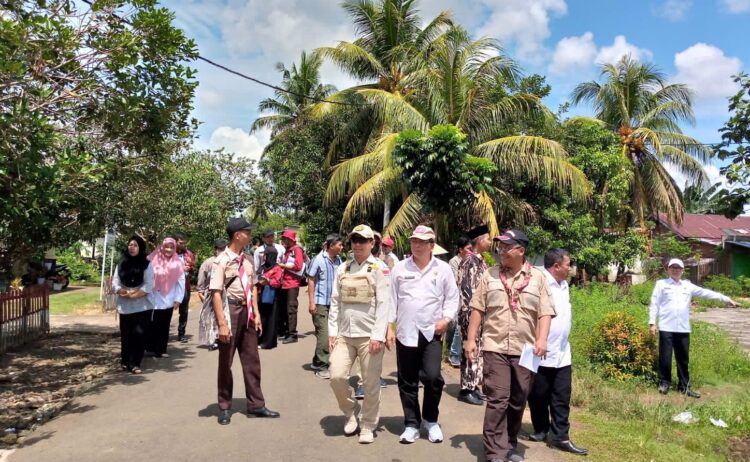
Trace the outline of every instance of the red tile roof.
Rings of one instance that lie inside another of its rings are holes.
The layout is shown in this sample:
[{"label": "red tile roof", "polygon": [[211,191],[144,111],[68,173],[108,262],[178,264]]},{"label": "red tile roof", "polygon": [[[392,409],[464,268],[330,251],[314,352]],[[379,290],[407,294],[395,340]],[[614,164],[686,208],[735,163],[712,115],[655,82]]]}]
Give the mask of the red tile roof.
[{"label": "red tile roof", "polygon": [[715,241],[721,241],[723,235],[750,236],[750,216],[738,216],[733,221],[721,215],[685,214],[681,226],[668,222],[665,215],[660,213],[658,219],[663,224],[669,228],[679,236],[683,238],[704,239]]}]

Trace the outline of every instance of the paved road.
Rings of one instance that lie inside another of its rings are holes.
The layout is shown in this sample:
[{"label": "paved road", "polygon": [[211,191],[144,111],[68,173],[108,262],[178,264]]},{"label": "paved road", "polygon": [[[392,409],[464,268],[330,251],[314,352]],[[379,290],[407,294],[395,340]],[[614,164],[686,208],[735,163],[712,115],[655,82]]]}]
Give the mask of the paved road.
[{"label": "paved road", "polygon": [[691,318],[712,323],[726,331],[729,336],[737,341],[744,350],[750,353],[750,310],[741,308],[714,308],[701,312],[694,313]]},{"label": "paved road", "polygon": [[[281,418],[273,420],[248,419],[241,412],[244,408],[243,389],[238,360],[234,364],[235,386],[232,424],[224,427],[216,424],[216,368],[217,354],[191,343],[171,347],[171,357],[162,359],[147,358],[144,363],[145,373],[140,376],[118,373],[71,404],[65,412],[29,435],[24,445],[7,456],[11,462],[70,461],[128,461],[215,460],[319,461],[342,460],[371,461],[484,461],[481,431],[484,408],[461,404],[455,398],[458,388],[456,370],[444,370],[447,384],[441,407],[441,421],[446,439],[442,444],[431,444],[425,438],[412,445],[399,445],[398,436],[404,428],[395,377],[395,354],[386,353],[383,375],[389,386],[383,390],[380,425],[373,445],[359,445],[356,439],[343,436],[343,420],[327,381],[316,378],[308,369],[314,346],[310,316],[300,315],[300,329],[305,335],[299,343],[261,351],[263,374],[263,390],[269,407],[281,412]],[[528,461],[562,461],[561,455],[536,443],[529,443],[526,453]],[[189,332],[197,338],[196,307],[191,312]],[[86,323],[83,319],[70,318],[57,326]],[[306,314],[306,294],[300,294],[300,312]],[[111,316],[102,316],[95,322],[107,324],[114,326]]]}]

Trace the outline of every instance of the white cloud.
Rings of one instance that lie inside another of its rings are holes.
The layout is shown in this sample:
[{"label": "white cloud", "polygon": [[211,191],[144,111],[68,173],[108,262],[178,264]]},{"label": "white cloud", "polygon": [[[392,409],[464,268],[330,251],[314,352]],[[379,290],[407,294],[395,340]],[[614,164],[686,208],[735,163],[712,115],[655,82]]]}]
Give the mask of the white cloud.
[{"label": "white cloud", "polygon": [[750,11],[750,0],[721,0],[721,6],[729,12],[735,14]]},{"label": "white cloud", "polygon": [[505,45],[512,44],[516,45],[516,54],[519,58],[531,61],[541,61],[548,52],[544,47],[544,42],[550,35],[549,23],[552,15],[563,15],[567,13],[567,5],[565,0],[483,0],[484,8],[489,12],[489,16],[479,29],[478,35],[495,37],[503,41]]},{"label": "white cloud", "polygon": [[592,64],[597,53],[597,48],[594,42],[592,32],[587,32],[580,36],[565,37],[557,43],[553,56],[552,61],[549,67],[552,73],[563,74],[573,71],[586,68]]},{"label": "white cloud", "polygon": [[674,62],[677,73],[673,80],[680,83],[685,83],[695,91],[698,102],[703,103],[720,103],[726,108],[726,99],[737,91],[737,85],[730,76],[740,73],[743,64],[739,58],[726,56],[722,50],[715,46],[703,43],[697,43],[675,55]]},{"label": "white cloud", "polygon": [[649,50],[644,48],[640,48],[628,42],[624,35],[619,35],[615,37],[612,45],[610,46],[601,47],[594,61],[599,64],[613,64],[620,60],[625,55],[629,55],[634,59],[640,61],[647,61],[653,59],[653,53]]},{"label": "white cloud", "polygon": [[270,137],[270,130],[260,130],[252,135],[242,129],[224,126],[215,129],[210,137],[209,144],[209,149],[219,149],[224,148],[225,152],[232,153],[258,161],[265,147],[269,143]]},{"label": "white cloud", "polygon": [[653,8],[653,12],[658,16],[665,18],[672,21],[679,21],[683,19],[692,6],[692,0],[666,0],[659,5]]}]

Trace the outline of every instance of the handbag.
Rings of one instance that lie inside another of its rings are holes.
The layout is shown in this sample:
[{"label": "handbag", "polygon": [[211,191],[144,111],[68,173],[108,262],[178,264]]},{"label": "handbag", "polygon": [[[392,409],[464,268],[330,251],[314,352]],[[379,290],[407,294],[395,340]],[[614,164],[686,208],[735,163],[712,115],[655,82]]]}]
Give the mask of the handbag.
[{"label": "handbag", "polygon": [[[218,338],[218,325],[213,307],[211,291],[206,298],[203,303],[199,317],[199,344],[210,346],[214,345]],[[230,334],[232,329],[231,322],[231,318],[228,305],[226,293],[226,289],[233,283],[237,276],[234,276],[226,283],[222,292],[222,300],[223,312]]]},{"label": "handbag", "polygon": [[275,299],[276,289],[269,285],[265,285],[261,294],[261,303],[266,304],[273,304]]}]

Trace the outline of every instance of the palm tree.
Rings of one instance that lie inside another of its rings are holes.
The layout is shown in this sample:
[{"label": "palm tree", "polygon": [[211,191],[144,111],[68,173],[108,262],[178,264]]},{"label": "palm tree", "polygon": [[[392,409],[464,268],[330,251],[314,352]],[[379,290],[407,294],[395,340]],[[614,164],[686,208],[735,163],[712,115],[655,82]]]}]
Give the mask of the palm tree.
[{"label": "palm tree", "polygon": [[[410,192],[393,159],[392,154],[400,129],[415,128],[424,131],[437,124],[454,124],[466,133],[474,155],[491,159],[499,168],[499,177],[507,182],[515,180],[537,182],[557,192],[583,199],[588,196],[588,184],[582,172],[567,162],[565,150],[557,143],[541,137],[504,133],[509,125],[540,117],[549,118],[553,117],[535,96],[519,94],[497,100],[495,89],[498,81],[512,81],[518,78],[518,66],[503,53],[497,42],[489,39],[471,40],[467,32],[457,27],[452,27],[432,40],[429,53],[421,56],[422,62],[408,77],[410,89],[407,95],[379,90],[382,94],[376,98],[373,91],[366,95],[377,106],[383,122],[379,137],[370,142],[365,153],[343,161],[335,167],[328,186],[327,200],[350,198],[345,210],[342,226],[349,224],[355,217],[372,212],[390,200],[401,200],[401,205],[384,231],[394,235],[403,234],[416,223],[426,218],[420,195]],[[504,189],[496,189],[494,197],[480,192],[470,210],[456,212],[449,217],[431,215],[435,224],[445,232],[459,215],[478,217],[489,223],[494,233],[498,232],[497,216],[518,222],[531,211],[530,206]]]},{"label": "palm tree", "polygon": [[742,213],[744,209],[744,200],[738,200],[731,195],[731,192],[724,188],[720,182],[715,183],[706,189],[700,184],[692,184],[686,182],[683,192],[683,200],[686,212],[696,214],[720,214],[728,217],[733,218]]},{"label": "palm tree", "polygon": [[701,163],[708,161],[711,153],[709,149],[696,140],[682,133],[679,123],[683,122],[694,123],[692,104],[692,92],[685,84],[667,84],[666,75],[653,65],[640,63],[628,56],[624,56],[615,64],[604,64],[601,69],[602,83],[592,81],[579,84],[571,93],[574,104],[585,102],[593,105],[596,118],[604,123],[619,135],[622,143],[622,155],[627,158],[632,169],[631,199],[634,218],[642,225],[648,213],[664,212],[670,221],[681,222],[684,210],[681,194],[675,182],[666,169],[664,163],[672,164],[693,183],[702,182],[707,179]]},{"label": "palm tree", "polygon": [[257,108],[261,112],[272,112],[273,114],[258,117],[251,126],[251,133],[262,128],[269,128],[273,131],[270,136],[274,137],[283,131],[300,123],[313,104],[325,98],[337,90],[334,86],[320,83],[320,68],[322,64],[322,58],[318,53],[307,54],[303,51],[300,58],[299,65],[293,63],[291,69],[287,69],[283,63],[276,63],[276,69],[283,74],[280,87],[286,91],[275,90],[275,97],[262,100]]}]

